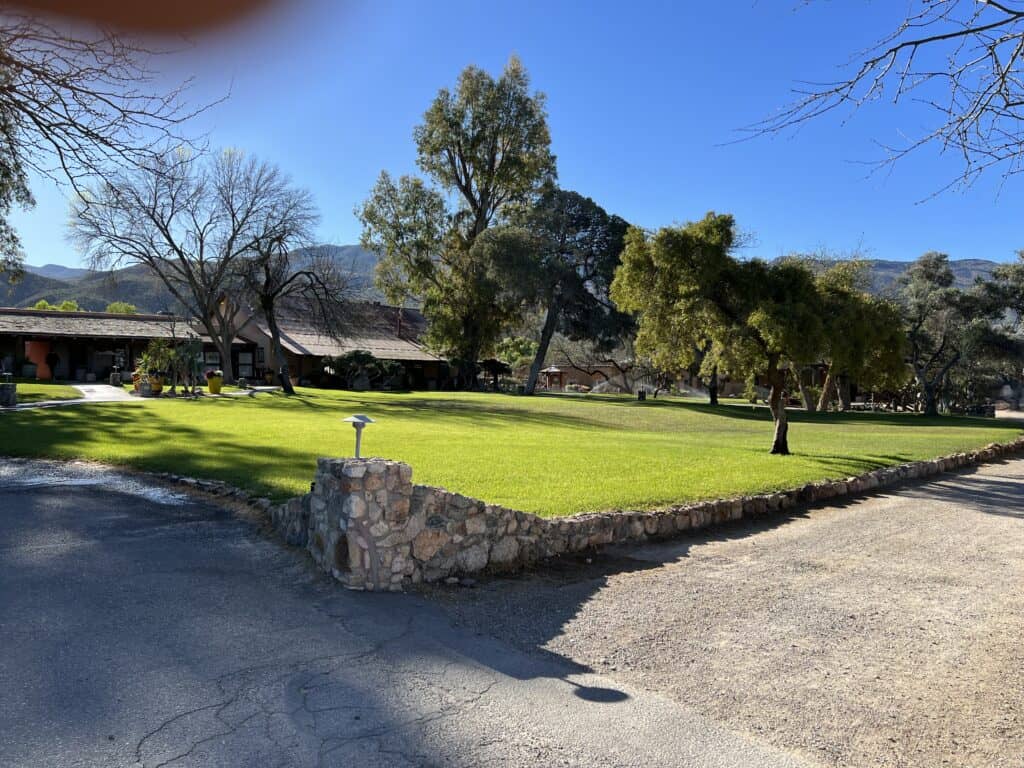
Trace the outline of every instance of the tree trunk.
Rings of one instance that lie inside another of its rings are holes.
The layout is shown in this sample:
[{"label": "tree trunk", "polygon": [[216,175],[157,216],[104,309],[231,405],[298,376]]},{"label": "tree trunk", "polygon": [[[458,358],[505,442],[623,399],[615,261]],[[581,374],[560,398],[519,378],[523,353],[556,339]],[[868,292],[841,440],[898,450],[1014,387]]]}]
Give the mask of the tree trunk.
[{"label": "tree trunk", "polygon": [[715,406],[719,405],[718,396],[718,370],[716,365],[712,370],[707,385],[710,405]]},{"label": "tree trunk", "polygon": [[271,334],[272,358],[275,365],[280,383],[284,392],[289,395],[295,394],[291,381],[289,366],[281,344],[279,327],[276,321],[276,316],[273,305],[263,307],[264,314]]},{"label": "tree trunk", "polygon": [[785,374],[778,369],[778,356],[769,356],[768,377],[770,385],[769,406],[773,417],[775,428],[771,454],[784,455],[789,455],[788,440],[788,424],[784,398]]},{"label": "tree trunk", "polygon": [[221,335],[217,337],[217,345],[221,360],[220,369],[223,374],[223,379],[224,383],[234,383],[234,375],[232,363],[232,344],[233,338],[229,335]]},{"label": "tree trunk", "polygon": [[805,410],[810,413],[814,413],[816,410],[816,402],[811,391],[801,382],[799,385],[799,389],[804,405]]},{"label": "tree trunk", "polygon": [[827,411],[835,396],[835,378],[830,367],[826,375],[822,390],[817,406],[817,410],[822,411]]},{"label": "tree trunk", "polygon": [[531,365],[525,389],[525,394],[530,395],[534,394],[540,371],[546,357],[550,343],[555,330],[560,312],[560,302],[553,300],[548,307],[537,351]]},{"label": "tree trunk", "polygon": [[935,388],[932,384],[925,382],[922,386],[923,414],[927,416],[938,416],[938,403]]},{"label": "tree trunk", "polygon": [[459,388],[463,390],[471,391],[475,391],[479,388],[478,373],[479,369],[478,366],[479,348],[476,348],[468,353],[464,359],[460,360],[459,371]]},{"label": "tree trunk", "polygon": [[851,394],[849,377],[844,375],[840,375],[836,377],[836,387],[839,404],[839,410],[844,412],[850,410],[851,406]]}]

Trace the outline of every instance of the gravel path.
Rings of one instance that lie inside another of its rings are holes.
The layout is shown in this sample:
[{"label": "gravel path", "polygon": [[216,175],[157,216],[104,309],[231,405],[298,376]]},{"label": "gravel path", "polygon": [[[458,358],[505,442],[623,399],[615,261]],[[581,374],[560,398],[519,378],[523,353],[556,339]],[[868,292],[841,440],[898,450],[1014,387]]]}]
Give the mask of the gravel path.
[{"label": "gravel path", "polygon": [[827,766],[972,767],[1021,768],[1024,757],[1024,459],[959,474],[942,481],[817,510],[787,520],[728,528],[706,537],[611,552],[565,572],[483,584],[476,589],[433,593],[457,622],[525,648],[561,655],[625,684],[667,696],[716,721]]}]

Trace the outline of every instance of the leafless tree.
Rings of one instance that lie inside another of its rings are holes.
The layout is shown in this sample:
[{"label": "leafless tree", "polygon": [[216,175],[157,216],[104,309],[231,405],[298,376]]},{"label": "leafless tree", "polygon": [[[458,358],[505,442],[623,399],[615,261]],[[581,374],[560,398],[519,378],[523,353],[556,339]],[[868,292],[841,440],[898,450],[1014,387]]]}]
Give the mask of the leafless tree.
[{"label": "leafless tree", "polygon": [[911,0],[907,14],[898,26],[874,46],[854,57],[849,77],[836,82],[810,83],[797,91],[797,99],[774,116],[752,127],[755,134],[777,133],[843,108],[856,109],[867,103],[887,99],[895,103],[909,100],[932,108],[936,120],[917,135],[910,135],[901,146],[885,146],[888,155],[883,162],[892,162],[926,145],[938,145],[944,151],[954,151],[963,158],[963,172],[948,185],[968,184],[988,169],[999,167],[1007,177],[1024,169],[1024,7],[1019,0]]},{"label": "leafless tree", "polygon": [[157,150],[169,142],[190,147],[190,140],[182,131],[190,118],[207,107],[189,109],[182,98],[189,82],[164,92],[157,84],[153,63],[161,52],[131,37],[82,26],[75,27],[6,8],[0,11],[0,271],[20,272],[20,242],[6,219],[12,206],[29,207],[34,203],[28,185],[28,172],[72,185],[79,192],[87,180],[108,173],[111,168],[128,168],[148,164]]},{"label": "leafless tree", "polygon": [[94,267],[105,268],[134,263],[148,266],[204,328],[219,349],[225,378],[232,381],[231,344],[237,332],[239,320],[237,300],[243,289],[242,275],[246,257],[254,254],[257,240],[268,231],[268,221],[279,215],[281,201],[291,193],[288,180],[276,167],[228,149],[209,159],[183,152],[160,155],[141,168],[118,172],[84,193],[74,204],[70,223],[73,240]]},{"label": "leafless tree", "polygon": [[313,227],[318,219],[311,197],[307,191],[291,189],[284,193],[275,212],[265,220],[266,226],[254,241],[251,255],[246,258],[243,279],[247,296],[259,307],[270,331],[273,363],[282,387],[286,393],[293,394],[288,360],[282,347],[279,320],[281,313],[300,314],[304,320],[326,336],[338,336],[346,326],[352,314],[351,299],[355,283],[350,272],[337,262],[328,247],[309,246]]}]

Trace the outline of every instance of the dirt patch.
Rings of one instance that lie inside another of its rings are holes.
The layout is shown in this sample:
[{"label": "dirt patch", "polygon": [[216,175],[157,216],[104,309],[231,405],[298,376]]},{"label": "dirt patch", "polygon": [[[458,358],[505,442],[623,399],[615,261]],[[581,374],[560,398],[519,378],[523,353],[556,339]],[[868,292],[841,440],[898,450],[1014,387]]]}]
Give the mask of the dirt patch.
[{"label": "dirt patch", "polygon": [[555,571],[511,580],[479,582],[475,588],[431,592],[456,620],[536,652],[553,652],[624,682],[664,694],[740,730],[829,766],[975,767],[1022,768],[1024,759],[1024,461],[1017,460],[953,476],[938,482],[754,526],[740,525],[679,542],[622,550]]}]

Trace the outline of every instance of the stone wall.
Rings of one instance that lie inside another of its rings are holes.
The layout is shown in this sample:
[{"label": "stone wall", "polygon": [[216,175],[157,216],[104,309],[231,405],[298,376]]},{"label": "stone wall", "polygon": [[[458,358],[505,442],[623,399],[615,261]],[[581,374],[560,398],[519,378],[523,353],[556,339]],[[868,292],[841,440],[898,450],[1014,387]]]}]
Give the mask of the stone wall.
[{"label": "stone wall", "polygon": [[270,510],[275,529],[292,545],[306,547],[319,567],[352,588],[399,590],[404,583],[430,582],[478,572],[512,570],[561,554],[588,550],[609,544],[671,537],[684,532],[734,520],[762,516],[842,496],[855,495],[987,461],[1024,450],[1024,436],[1012,443],[990,445],[981,450],[884,468],[840,480],[823,481],[780,492],[699,502],[652,511],[616,511],[548,519],[476,500],[435,487],[412,484],[412,469],[408,464],[382,459],[319,459],[313,491]]}]

